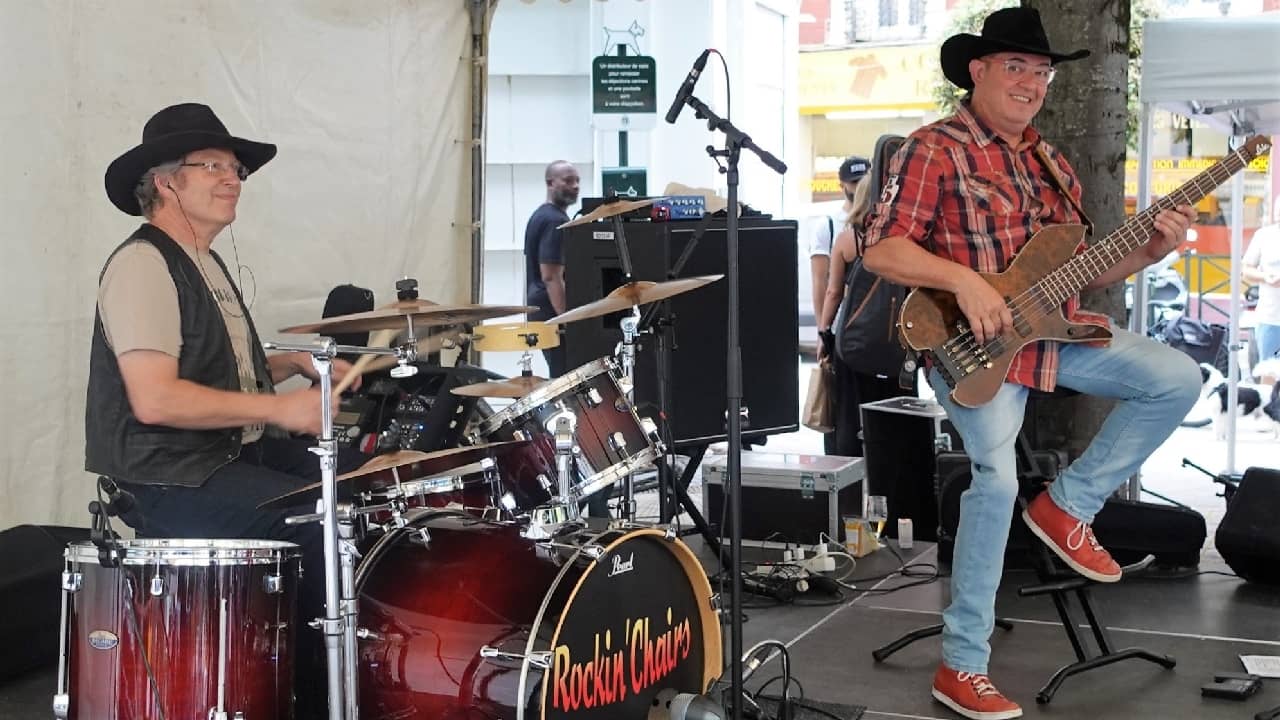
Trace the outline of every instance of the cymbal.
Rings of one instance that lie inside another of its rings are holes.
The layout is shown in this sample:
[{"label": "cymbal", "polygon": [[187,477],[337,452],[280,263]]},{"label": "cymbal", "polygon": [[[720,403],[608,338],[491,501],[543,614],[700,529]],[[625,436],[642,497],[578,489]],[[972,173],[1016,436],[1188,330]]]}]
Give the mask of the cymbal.
[{"label": "cymbal", "polygon": [[625,284],[617,288],[604,298],[570,310],[547,321],[549,323],[562,324],[627,310],[632,307],[656,302],[703,286],[721,279],[724,275],[719,274],[684,278],[662,282],[640,281]]},{"label": "cymbal", "polygon": [[547,379],[531,376],[519,376],[505,381],[491,381],[460,386],[452,389],[451,392],[456,395],[470,397],[482,397],[519,398],[523,397],[548,381]]},{"label": "cymbal", "polygon": [[603,203],[591,212],[571,220],[558,226],[557,229],[561,229],[612,217],[643,207],[651,205],[666,198],[659,197],[636,201],[621,200],[607,203]]},{"label": "cymbal", "polygon": [[[345,488],[355,493],[379,489],[394,484],[395,476],[391,470],[396,470],[401,482],[405,482],[419,478],[443,476],[456,469],[473,464],[485,458],[493,458],[532,442],[531,440],[518,440],[448,449],[427,453],[416,451],[399,451],[375,457],[356,470],[337,477],[339,490]],[[322,488],[321,483],[314,483],[261,503],[259,509],[288,507],[313,502],[321,496]]]},{"label": "cymbal", "polygon": [[473,327],[472,346],[475,350],[483,352],[498,351],[519,351],[554,348],[561,344],[557,325],[541,322],[485,324]]},{"label": "cymbal", "polygon": [[478,323],[483,320],[536,311],[535,306],[478,305],[465,304],[455,305],[442,305],[423,300],[409,300],[397,302],[376,310],[328,318],[319,322],[293,326],[280,329],[281,333],[343,333],[406,328],[410,319],[416,328]]}]

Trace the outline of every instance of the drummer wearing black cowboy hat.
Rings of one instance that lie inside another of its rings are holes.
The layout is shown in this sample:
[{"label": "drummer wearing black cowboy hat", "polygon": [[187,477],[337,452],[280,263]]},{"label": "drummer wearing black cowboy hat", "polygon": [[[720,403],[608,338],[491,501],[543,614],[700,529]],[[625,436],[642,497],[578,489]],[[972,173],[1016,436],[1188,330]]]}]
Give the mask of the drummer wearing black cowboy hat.
[{"label": "drummer wearing black cowboy hat", "polygon": [[[1087,49],[1064,53],[1052,50],[1036,9],[1018,7],[998,10],[986,18],[980,35],[958,34],[943,42],[940,61],[947,80],[970,92],[954,115],[913,132],[889,162],[886,185],[868,220],[864,263],[870,271],[903,285],[951,292],[979,344],[989,342],[1014,327],[1007,301],[978,273],[1001,273],[1036,232],[1051,224],[1082,223],[1080,181],[1065,158],[1043,140],[1030,123],[1042,106],[1059,63],[1086,57]],[[1142,336],[1112,326],[1109,344],[1034,342],[1020,350],[995,398],[976,408],[957,406],[936,367],[929,369],[928,380],[961,437],[971,462],[972,482],[963,495],[952,563],[950,603],[943,614],[942,661],[933,678],[932,697],[964,717],[985,720],[1020,717],[1022,708],[999,692],[987,675],[995,599],[1018,486],[1014,448],[1030,387],[1050,392],[1059,384],[1080,392],[1115,399],[1114,409],[1087,449],[1022,514],[1028,526],[1073,570],[1100,583],[1120,580],[1122,570],[1095,539],[1089,523],[1105,501],[1169,435],[1196,400],[1199,373],[1190,358]],[[1165,255],[1184,239],[1195,210],[1185,206],[1156,215],[1148,241],[1089,284],[1090,288],[1115,284]],[[1080,311],[1077,296],[1062,304],[1070,321],[1109,327],[1108,317]]]},{"label": "drummer wearing black cowboy hat", "polygon": [[[318,462],[307,450],[311,440],[289,437],[288,432],[317,434],[321,425],[321,398],[317,388],[275,393],[275,384],[297,374],[317,377],[307,353],[265,354],[241,292],[211,243],[236,219],[237,204],[246,180],[276,155],[276,146],[232,136],[208,106],[188,102],[160,110],[143,126],[142,142],[111,162],[105,174],[106,195],[120,211],[145,220],[109,257],[100,276],[91,349],[86,415],[86,470],[111,478],[136,497],[143,521],[138,533],[154,537],[223,538],[265,538],[295,542],[302,546],[306,571],[300,592],[299,619],[319,616],[323,600],[323,549],[318,525],[286,526],[284,511],[257,511],[256,505],[320,478]],[[319,634],[303,630],[297,637],[318,658]],[[340,470],[357,467],[362,457],[341,455]],[[350,367],[346,361],[334,360],[334,376],[339,379]],[[302,651],[298,668],[305,671],[309,656]]]}]

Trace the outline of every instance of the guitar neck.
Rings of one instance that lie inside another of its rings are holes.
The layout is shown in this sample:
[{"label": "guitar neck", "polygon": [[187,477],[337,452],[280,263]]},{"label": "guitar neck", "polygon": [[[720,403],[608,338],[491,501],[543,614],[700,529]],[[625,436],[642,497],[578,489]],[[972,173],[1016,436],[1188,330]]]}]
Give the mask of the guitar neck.
[{"label": "guitar neck", "polygon": [[1255,135],[1236,150],[1130,219],[1120,227],[1042,279],[1036,286],[1057,305],[1076,294],[1149,240],[1153,233],[1153,218],[1162,210],[1195,204],[1271,146],[1268,139]]}]

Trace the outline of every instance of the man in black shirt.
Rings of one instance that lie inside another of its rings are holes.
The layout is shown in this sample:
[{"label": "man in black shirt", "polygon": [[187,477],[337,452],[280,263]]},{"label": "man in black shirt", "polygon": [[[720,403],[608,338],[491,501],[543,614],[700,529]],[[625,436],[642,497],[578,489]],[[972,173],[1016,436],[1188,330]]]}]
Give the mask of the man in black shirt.
[{"label": "man in black shirt", "polygon": [[[529,319],[536,321],[546,320],[566,311],[562,232],[556,227],[568,221],[567,208],[578,201],[580,174],[570,162],[560,160],[548,165],[545,172],[546,202],[534,211],[526,226],[524,248],[526,271],[526,304],[537,306],[539,311],[529,314]],[[567,371],[564,346],[542,350],[551,378],[559,377]]]}]

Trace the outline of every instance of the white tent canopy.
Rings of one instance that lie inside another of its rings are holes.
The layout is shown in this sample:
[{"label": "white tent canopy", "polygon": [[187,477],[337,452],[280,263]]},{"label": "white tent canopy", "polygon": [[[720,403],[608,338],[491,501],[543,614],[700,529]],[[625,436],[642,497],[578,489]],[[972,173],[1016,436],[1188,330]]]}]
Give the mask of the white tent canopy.
[{"label": "white tent canopy", "polygon": [[392,299],[397,278],[417,277],[422,296],[440,302],[466,302],[471,292],[473,227],[478,194],[472,190],[473,104],[484,99],[474,88],[472,5],[464,0],[282,0],[270,2],[32,1],[0,3],[0,75],[8,100],[0,113],[0,137],[5,138],[5,259],[0,265],[0,367],[5,399],[0,431],[0,530],[19,523],[87,525],[94,478],[84,471],[84,402],[98,273],[109,253],[139,225],[109,204],[102,187],[106,164],[139,141],[142,125],[151,114],[172,103],[197,101],[209,104],[234,134],[279,145],[279,156],[244,185],[237,221],[213,245],[231,267],[246,266],[241,282],[263,339],[305,343],[310,336],[281,336],[275,329],[319,318],[329,289],[344,282],[371,288],[380,304]]},{"label": "white tent canopy", "polygon": [[1252,17],[1152,20],[1145,23],[1142,65],[1141,102],[1211,125],[1229,135],[1280,135],[1280,14],[1265,14]]},{"label": "white tent canopy", "polygon": [[[1204,123],[1237,138],[1253,134],[1280,135],[1280,14],[1265,14],[1249,17],[1152,20],[1145,23],[1142,57],[1143,67],[1140,95],[1143,104],[1139,153],[1141,158],[1138,188],[1138,209],[1146,208],[1150,194],[1151,115],[1155,109],[1163,109]],[[1243,181],[1239,173],[1232,179],[1231,248],[1230,290],[1232,299],[1241,297],[1240,264],[1243,234],[1242,199]],[[1235,473],[1235,408],[1237,400],[1237,352],[1230,352],[1229,387],[1227,474]],[[1233,347],[1239,334],[1239,302],[1231,301],[1228,343]],[[1135,285],[1135,308],[1145,306],[1145,282]],[[1134,312],[1139,331],[1146,313]]]}]

